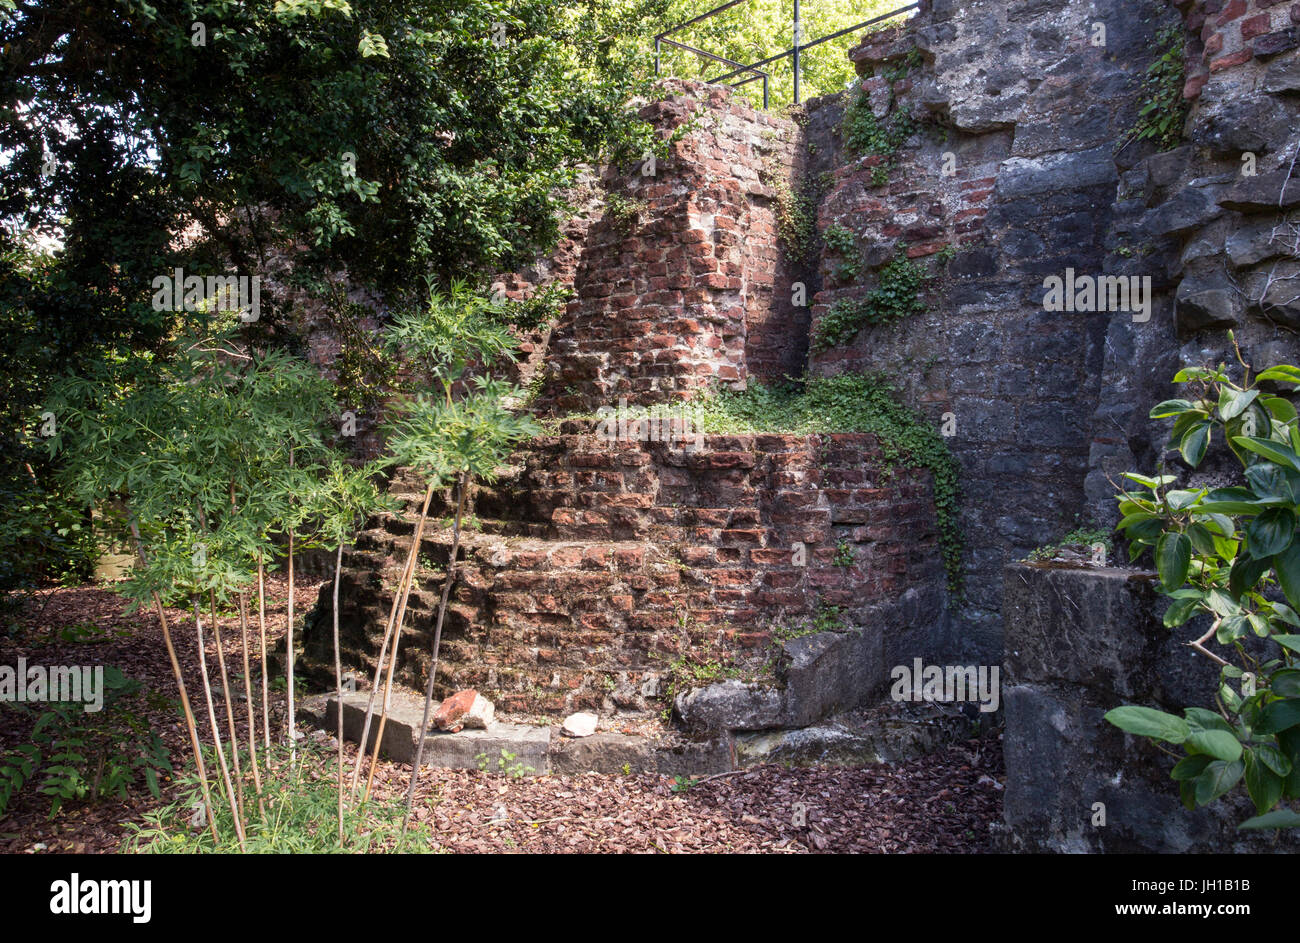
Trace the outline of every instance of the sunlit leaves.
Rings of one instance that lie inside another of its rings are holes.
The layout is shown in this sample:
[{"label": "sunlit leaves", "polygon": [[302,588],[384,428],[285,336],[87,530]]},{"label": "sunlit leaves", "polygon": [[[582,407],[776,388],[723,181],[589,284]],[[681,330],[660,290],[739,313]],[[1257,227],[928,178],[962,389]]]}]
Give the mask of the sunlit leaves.
[{"label": "sunlit leaves", "polygon": [[[1260,816],[1243,827],[1285,827],[1287,817],[1268,812],[1283,798],[1300,794],[1300,668],[1296,668],[1300,622],[1294,607],[1300,605],[1300,464],[1296,406],[1286,397],[1265,395],[1250,382],[1235,385],[1223,367],[1182,369],[1175,381],[1193,385],[1196,395],[1164,401],[1150,411],[1152,418],[1173,420],[1170,441],[1187,465],[1196,469],[1221,440],[1241,464],[1244,484],[1215,488],[1174,488],[1176,476],[1124,476],[1147,490],[1119,494],[1120,525],[1135,559],[1151,547],[1162,591],[1172,599],[1163,619],[1169,629],[1198,624],[1196,648],[1211,640],[1237,662],[1223,661],[1215,702],[1220,711],[1186,708],[1187,735],[1172,715],[1134,705],[1109,712],[1106,720],[1130,732],[1182,746],[1187,754],[1172,772],[1188,808],[1214,801],[1243,781]],[[1300,368],[1284,364],[1262,372],[1255,380],[1300,384]],[[1261,656],[1250,637],[1272,641],[1274,657]]]}]

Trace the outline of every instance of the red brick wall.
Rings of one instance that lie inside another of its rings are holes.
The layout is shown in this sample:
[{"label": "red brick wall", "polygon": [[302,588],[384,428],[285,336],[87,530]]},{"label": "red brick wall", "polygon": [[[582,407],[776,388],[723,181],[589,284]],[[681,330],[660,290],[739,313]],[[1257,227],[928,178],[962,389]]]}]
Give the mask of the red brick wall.
[{"label": "red brick wall", "polygon": [[1260,57],[1268,57],[1297,47],[1300,43],[1300,4],[1292,0],[1183,0],[1174,4],[1183,10],[1188,31],[1194,38],[1188,49],[1188,74],[1183,95],[1189,99],[1197,98],[1214,75],[1246,64]]},{"label": "red brick wall", "polygon": [[606,169],[602,180],[609,195],[604,216],[590,227],[574,285],[578,296],[552,335],[551,357],[554,367],[541,402],[557,412],[595,409],[624,397],[637,405],[683,399],[717,383],[742,389],[750,376],[776,373],[793,338],[789,328],[789,281],[779,253],[773,191],[763,180],[773,169],[787,177],[793,155],[793,123],[753,109],[725,88],[675,80],[665,83],[671,96],[645,106],[640,113],[666,136],[690,121],[696,123],[646,175],[642,165]]},{"label": "red brick wall", "polygon": [[[475,685],[506,710],[533,712],[654,707],[629,688],[606,704],[613,690],[662,674],[684,646],[706,639],[720,652],[762,652],[774,622],[812,613],[819,603],[844,607],[851,622],[887,634],[890,627],[864,618],[873,605],[899,598],[908,588],[939,585],[943,579],[928,470],[885,467],[872,436],[705,436],[696,452],[656,442],[611,441],[592,435],[590,424],[569,423],[560,435],[539,438],[513,459],[514,474],[475,496],[474,511],[483,524],[466,532],[464,561],[445,629],[437,693]],[[350,665],[373,665],[412,524],[409,512],[367,532],[344,563],[341,618],[344,658]],[[442,580],[434,573],[414,593],[397,677],[418,690],[426,676],[429,632]],[[447,559],[451,533],[435,528],[425,539],[421,555],[439,571]],[[308,631],[308,663],[329,664],[330,631]],[[853,553],[852,565],[835,565],[840,542]],[[399,480],[393,490],[415,494],[419,486]]]}]

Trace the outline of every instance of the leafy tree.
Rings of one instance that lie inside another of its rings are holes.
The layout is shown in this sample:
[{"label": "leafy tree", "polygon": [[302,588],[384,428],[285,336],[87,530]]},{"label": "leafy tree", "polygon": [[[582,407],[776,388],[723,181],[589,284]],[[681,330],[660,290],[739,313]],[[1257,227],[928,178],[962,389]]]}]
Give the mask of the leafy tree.
[{"label": "leafy tree", "polygon": [[[42,538],[52,557],[65,551],[72,524],[88,525],[85,507],[43,508],[55,477],[24,424],[58,375],[86,375],[101,358],[163,351],[183,319],[153,304],[153,279],[174,273],[276,275],[253,335],[286,347],[294,342],[285,313],[290,287],[329,297],[325,274],[343,272],[393,305],[422,294],[426,279],[445,287],[453,277],[512,269],[556,238],[563,191],[586,162],[643,154],[652,140],[651,128],[631,116],[627,102],[649,71],[649,54],[620,41],[651,3],[604,0],[566,5],[543,0],[168,0],[110,0],[86,5],[44,0],[6,0],[0,4],[0,96],[6,111],[0,132],[0,324],[11,340],[0,353],[0,492],[10,495],[0,525]],[[44,575],[49,566],[10,578],[15,585]],[[349,348],[342,357],[351,370],[358,351]]]},{"label": "leafy tree", "polygon": [[[193,613],[208,720],[225,795],[242,842],[242,780],[237,733],[217,609],[238,601],[247,653],[247,594],[256,576],[260,592],[263,567],[280,553],[276,535],[306,532],[305,501],[328,456],[322,424],[332,411],[328,385],[309,365],[275,349],[261,352],[221,333],[184,335],[156,364],[137,357],[105,366],[94,376],[66,379],[56,386],[47,407],[60,421],[48,448],[65,459],[64,474],[69,491],[86,504],[118,501],[126,510],[140,563],[121,590],[140,607],[152,602],[159,617],[180,695],[201,781],[206,783],[200,739],[164,610],[166,604],[189,605]],[[201,611],[205,600],[211,615],[231,749],[228,765],[210,686]],[[259,800],[261,791],[256,750],[256,720],[246,657],[245,664],[248,749]],[[263,718],[266,725],[265,625],[263,619]],[[289,703],[288,740],[293,743],[293,703]]]},{"label": "leafy tree", "polygon": [[1163,624],[1176,629],[1197,616],[1209,616],[1209,629],[1186,644],[1221,667],[1213,708],[1187,707],[1183,717],[1132,704],[1109,711],[1106,719],[1125,731],[1182,747],[1185,754],[1171,771],[1188,809],[1210,803],[1243,782],[1259,815],[1241,824],[1241,828],[1300,827],[1300,813],[1278,806],[1283,799],[1300,799],[1300,605],[1300,429],[1292,399],[1265,391],[1261,383],[1300,389],[1300,368],[1284,363],[1254,375],[1237,352],[1245,374],[1239,383],[1231,379],[1225,366],[1181,370],[1174,381],[1189,386],[1189,396],[1164,402],[1151,409],[1151,417],[1174,420],[1170,443],[1192,469],[1199,466],[1213,443],[1222,440],[1244,469],[1243,484],[1224,488],[1176,488],[1176,475],[1125,475],[1141,488],[1119,495],[1122,530],[1135,560],[1151,548],[1159,576],[1159,591],[1171,598]]}]

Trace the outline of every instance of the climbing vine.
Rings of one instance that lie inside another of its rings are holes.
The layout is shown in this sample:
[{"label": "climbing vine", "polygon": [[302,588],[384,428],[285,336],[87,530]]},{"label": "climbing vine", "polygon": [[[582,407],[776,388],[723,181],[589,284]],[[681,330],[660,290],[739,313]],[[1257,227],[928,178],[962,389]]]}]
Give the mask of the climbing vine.
[{"label": "climbing vine", "polygon": [[895,83],[920,64],[920,52],[914,49],[895,65],[881,70],[889,89],[889,101],[884,118],[877,118],[868,94],[860,84],[846,108],[842,124],[842,138],[849,151],[861,157],[875,156],[882,159],[872,170],[871,183],[874,187],[886,185],[896,151],[920,128],[920,124],[910,111],[898,108],[894,87]]},{"label": "climbing vine", "polygon": [[888,324],[924,310],[924,305],[918,294],[928,279],[923,266],[906,257],[904,249],[900,246],[898,254],[879,271],[879,285],[863,298],[837,300],[817,322],[813,345],[814,351],[820,352],[850,341],[864,326]]},{"label": "climbing vine", "polygon": [[857,278],[861,274],[862,262],[857,245],[856,238],[851,231],[839,224],[831,224],[823,235],[823,240],[827,248],[841,259],[832,271],[835,279],[841,282],[847,282]]},{"label": "climbing vine", "polygon": [[797,263],[809,260],[817,246],[817,208],[822,192],[822,183],[819,177],[803,176],[793,188],[773,167],[765,167],[765,180],[776,195],[776,205],[778,237],[789,259]]},{"label": "climbing vine", "polygon": [[1182,138],[1183,127],[1189,105],[1183,96],[1185,77],[1185,38],[1181,21],[1159,30],[1156,40],[1158,55],[1148,68],[1142,86],[1144,101],[1135,124],[1121,146],[1126,146],[1136,140],[1152,140],[1161,151],[1172,149],[1178,145]]}]

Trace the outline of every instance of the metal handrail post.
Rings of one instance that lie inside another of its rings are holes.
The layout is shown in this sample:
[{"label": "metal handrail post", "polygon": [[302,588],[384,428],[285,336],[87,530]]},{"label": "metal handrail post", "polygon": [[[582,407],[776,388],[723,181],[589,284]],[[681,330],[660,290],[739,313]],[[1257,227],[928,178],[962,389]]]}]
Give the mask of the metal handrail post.
[{"label": "metal handrail post", "polygon": [[801,38],[800,5],[799,0],[794,0],[793,44],[793,98],[796,105],[800,103],[800,50]]}]

